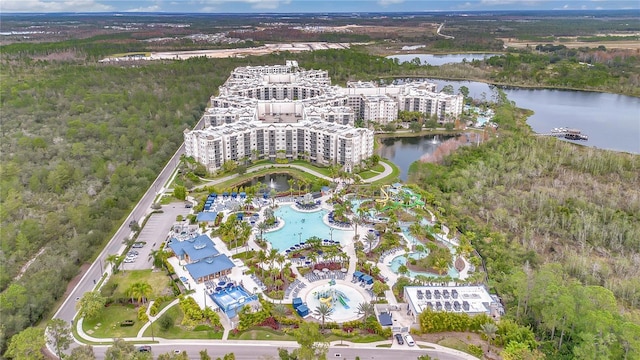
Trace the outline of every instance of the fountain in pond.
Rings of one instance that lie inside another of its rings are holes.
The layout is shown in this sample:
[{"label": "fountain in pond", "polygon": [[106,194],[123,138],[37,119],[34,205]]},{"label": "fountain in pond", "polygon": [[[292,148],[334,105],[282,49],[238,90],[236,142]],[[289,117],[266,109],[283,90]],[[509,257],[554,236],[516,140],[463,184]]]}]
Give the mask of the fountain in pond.
[{"label": "fountain in pond", "polygon": [[431,141],[432,144],[436,144],[440,142],[439,141],[438,135],[435,135]]},{"label": "fountain in pond", "polygon": [[274,180],[272,177],[270,180],[270,185],[269,185],[271,189],[275,189],[276,185],[275,186]]}]

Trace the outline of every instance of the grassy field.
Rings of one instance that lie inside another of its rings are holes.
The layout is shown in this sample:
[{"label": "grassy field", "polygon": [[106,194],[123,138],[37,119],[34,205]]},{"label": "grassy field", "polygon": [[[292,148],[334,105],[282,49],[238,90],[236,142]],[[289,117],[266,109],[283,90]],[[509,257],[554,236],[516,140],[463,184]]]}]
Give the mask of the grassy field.
[{"label": "grassy field", "polygon": [[127,298],[126,292],[132,284],[139,282],[146,282],[152,287],[152,293],[149,298],[152,299],[165,294],[171,294],[171,289],[168,285],[169,279],[164,272],[152,272],[152,270],[134,270],[130,271],[121,271],[117,274],[113,275],[105,285],[105,288],[116,286],[113,296],[117,298]]},{"label": "grassy field", "polygon": [[461,351],[472,355],[477,356],[474,352],[470,350],[470,344],[467,343],[462,340],[455,338],[444,338],[438,342],[438,344],[443,346]]},{"label": "grassy field", "polygon": [[[145,331],[144,336],[148,337],[152,336],[152,331],[154,336],[169,339],[222,339],[223,333],[222,331],[218,332],[211,330],[195,331],[189,328],[186,328],[180,325],[183,319],[184,315],[181,308],[177,305],[175,305],[166,312]],[[173,326],[166,330],[162,329],[159,324],[163,317],[171,317],[174,322]]]},{"label": "grassy field", "polygon": [[[130,306],[111,305],[105,308],[97,318],[92,320],[85,319],[83,323],[83,330],[90,336],[98,338],[112,338],[135,337],[144,323],[137,320],[137,308]],[[120,323],[126,320],[135,320],[135,325],[127,327],[121,327]]]},{"label": "grassy field", "polygon": [[256,329],[248,330],[238,334],[237,336],[229,335],[229,339],[248,340],[261,340],[284,341],[296,341],[293,337],[282,332],[266,329]]}]

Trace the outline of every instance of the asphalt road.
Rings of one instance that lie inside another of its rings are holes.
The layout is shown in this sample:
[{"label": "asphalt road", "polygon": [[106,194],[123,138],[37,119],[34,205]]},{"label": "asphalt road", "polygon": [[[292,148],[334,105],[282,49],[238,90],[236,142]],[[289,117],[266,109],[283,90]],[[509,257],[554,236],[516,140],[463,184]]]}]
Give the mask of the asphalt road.
[{"label": "asphalt road", "polygon": [[[155,358],[161,354],[176,351],[187,351],[189,358],[195,360],[200,359],[199,352],[205,348],[209,355],[214,359],[228,353],[234,353],[236,360],[242,360],[279,359],[278,354],[278,342],[268,343],[266,341],[264,345],[250,344],[223,344],[225,343],[201,345],[188,340],[184,340],[185,344],[165,345],[152,345],[152,352]],[[406,360],[417,359],[418,355],[429,354],[433,359],[446,360],[457,360],[462,359],[456,355],[429,349],[421,349],[417,347],[404,349],[374,348],[334,348],[329,349],[327,359],[346,359],[353,360],[357,356],[363,360],[379,360],[398,359]],[[108,346],[94,346],[94,353],[98,359],[103,359]],[[294,348],[284,347],[290,351]]]}]

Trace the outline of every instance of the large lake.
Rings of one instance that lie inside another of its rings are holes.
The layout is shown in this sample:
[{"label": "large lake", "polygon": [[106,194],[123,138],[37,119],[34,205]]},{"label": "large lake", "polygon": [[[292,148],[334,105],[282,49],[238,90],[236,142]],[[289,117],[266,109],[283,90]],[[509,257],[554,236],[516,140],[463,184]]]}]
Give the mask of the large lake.
[{"label": "large lake", "polygon": [[[515,102],[518,107],[533,110],[534,114],[528,118],[528,123],[536,133],[548,133],[551,129],[561,127],[577,128],[590,137],[588,141],[579,143],[589,146],[618,151],[640,153],[640,99],[635,97],[606,93],[563,90],[504,88],[505,92],[509,100]],[[439,89],[448,84],[453,85],[455,93],[463,85],[470,89],[470,96],[480,99],[485,95],[488,100],[493,96],[495,87],[484,83],[467,81],[428,80],[438,84]]]},{"label": "large lake", "polygon": [[[528,118],[528,123],[536,133],[548,133],[551,129],[559,127],[577,128],[590,137],[587,142],[577,142],[583,145],[612,150],[640,154],[640,99],[628,96],[604,93],[562,90],[508,88],[504,90],[510,101],[514,101],[518,107],[534,110],[534,115]],[[410,141],[405,138],[385,139],[378,151],[380,155],[388,158],[401,168],[401,179],[405,180],[409,166],[423,155],[434,151],[436,147],[432,143],[432,138],[426,137]],[[484,83],[467,81],[428,80],[438,84],[439,89],[451,83],[457,93],[459,86],[466,86],[470,91],[470,96],[480,99],[484,97],[491,100],[495,87]]]},{"label": "large lake", "polygon": [[388,56],[387,58],[396,59],[401,63],[405,62],[409,62],[416,58],[420,59],[422,65],[430,64],[428,65],[438,66],[453,63],[459,63],[465,61],[470,62],[474,60],[480,60],[500,54],[486,53],[468,53],[464,54],[404,54]]}]

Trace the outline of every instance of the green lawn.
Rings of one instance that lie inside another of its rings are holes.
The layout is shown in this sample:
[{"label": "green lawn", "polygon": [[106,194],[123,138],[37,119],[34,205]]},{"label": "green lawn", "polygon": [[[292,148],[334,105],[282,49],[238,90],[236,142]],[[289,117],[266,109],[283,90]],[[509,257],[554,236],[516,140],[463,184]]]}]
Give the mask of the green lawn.
[{"label": "green lawn", "polygon": [[[137,320],[137,308],[130,306],[112,305],[104,308],[100,315],[96,319],[90,320],[85,318],[83,322],[83,330],[90,336],[98,338],[112,338],[135,337],[144,323]],[[125,320],[135,320],[135,325],[128,327],[120,327],[120,323]]]},{"label": "green lawn", "polygon": [[358,173],[358,175],[364,180],[366,180],[380,174],[369,170],[368,170]]},{"label": "green lawn", "polygon": [[390,175],[384,178],[379,180],[372,183],[372,185],[380,185],[389,184],[397,180],[400,174],[400,170],[399,169],[396,165],[391,162],[387,160],[381,160],[381,162],[383,162],[392,167],[393,171]]},{"label": "green lawn", "polygon": [[162,295],[171,294],[172,291],[168,284],[169,283],[169,279],[164,272],[152,272],[152,270],[142,270],[122,271],[112,276],[103,288],[106,291],[115,285],[116,287],[112,296],[115,298],[127,298],[126,293],[127,289],[133,284],[137,282],[146,282],[152,287],[152,293],[148,298],[153,299]]},{"label": "green lawn", "polygon": [[229,339],[248,340],[262,340],[285,341],[295,341],[295,339],[291,336],[275,330],[267,329],[259,328],[261,329],[253,329],[242,332],[235,336],[233,334],[229,334]]},{"label": "green lawn", "polygon": [[334,335],[330,335],[327,337],[327,341],[334,341],[339,340],[348,341],[354,343],[371,343],[373,342],[389,340],[389,339],[376,334],[364,334],[362,335],[358,335],[351,337],[341,337]]},{"label": "green lawn", "polygon": [[297,160],[290,162],[293,164],[300,165],[317,172],[326,176],[330,176],[330,173],[329,168],[323,167],[319,167],[311,164],[305,161]]},{"label": "green lawn", "polygon": [[[181,325],[184,315],[179,305],[174,305],[156,321],[145,331],[144,336],[147,337],[155,336],[168,339],[222,339],[223,331],[217,332],[211,330],[195,331],[190,328],[186,328]],[[169,316],[174,320],[174,325],[170,328],[164,331],[159,325],[160,319]]]},{"label": "green lawn", "polygon": [[252,259],[255,257],[256,253],[255,251],[251,250],[249,251],[247,251],[232,255],[232,258],[236,259],[240,259],[244,260],[248,259]]},{"label": "green lawn", "polygon": [[459,339],[453,338],[444,338],[438,342],[438,344],[443,346],[461,351],[475,356],[478,356],[478,354],[474,354],[471,350],[470,352],[469,345],[470,345]]}]

